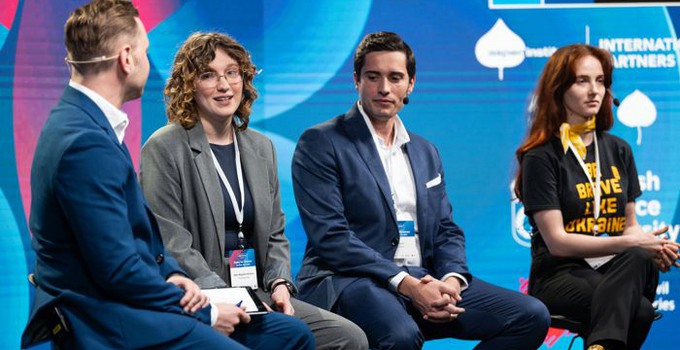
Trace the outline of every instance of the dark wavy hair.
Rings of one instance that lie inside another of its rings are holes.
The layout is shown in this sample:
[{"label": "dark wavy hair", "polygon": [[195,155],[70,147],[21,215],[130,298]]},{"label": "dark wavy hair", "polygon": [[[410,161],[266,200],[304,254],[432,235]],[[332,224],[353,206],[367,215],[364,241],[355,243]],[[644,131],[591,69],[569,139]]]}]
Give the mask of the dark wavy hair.
[{"label": "dark wavy hair", "polygon": [[353,64],[354,66],[354,71],[359,81],[361,78],[361,70],[365,62],[365,58],[369,53],[379,51],[394,51],[403,52],[406,56],[407,59],[406,66],[410,82],[416,74],[416,62],[414,53],[409,46],[398,34],[391,32],[376,32],[374,33],[368,34],[362,39],[355,52]]},{"label": "dark wavy hair", "polygon": [[535,94],[535,109],[533,110],[528,134],[516,151],[516,157],[519,164],[515,179],[515,194],[521,201],[521,180],[522,176],[521,167],[523,156],[530,150],[544,144],[554,135],[558,133],[560,125],[566,121],[567,111],[563,101],[566,92],[576,80],[575,70],[577,61],[585,56],[592,56],[599,61],[603,69],[606,90],[601,107],[596,117],[596,131],[605,131],[611,129],[613,122],[610,88],[612,84],[613,58],[608,51],[593,46],[582,44],[573,44],[558,49],[547,62],[539,79]]},{"label": "dark wavy hair", "polygon": [[222,50],[230,57],[236,61],[242,71],[243,77],[243,97],[234,117],[239,121],[235,126],[240,130],[245,130],[248,125],[253,103],[258,96],[257,91],[253,83],[256,70],[256,66],[252,63],[249,52],[233,38],[225,34],[213,32],[208,33],[198,32],[189,36],[179,49],[173,63],[170,77],[164,89],[164,94],[167,105],[167,115],[169,122],[178,122],[186,129],[192,128],[199,120],[196,101],[194,97],[196,90],[194,82],[198,75],[208,70],[208,66],[215,58],[217,49]]}]

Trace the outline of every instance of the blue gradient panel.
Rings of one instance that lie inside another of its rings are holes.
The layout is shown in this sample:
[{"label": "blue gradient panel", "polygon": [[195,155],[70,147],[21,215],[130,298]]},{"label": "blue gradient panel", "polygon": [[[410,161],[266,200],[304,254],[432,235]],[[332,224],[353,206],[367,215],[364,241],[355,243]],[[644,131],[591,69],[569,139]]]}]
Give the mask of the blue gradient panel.
[{"label": "blue gradient panel", "polygon": [[542,0],[492,0],[493,5],[534,5],[541,4]]},{"label": "blue gradient panel", "polygon": [[6,349],[18,349],[20,344],[20,338],[28,316],[27,311],[29,307],[29,290],[27,280],[27,268],[24,262],[25,258],[21,234],[10,206],[4,193],[0,189],[0,273],[3,277],[4,281],[1,294],[3,305],[3,311],[0,320],[0,329],[4,329],[0,334],[0,343]]},{"label": "blue gradient panel", "polygon": [[262,90],[266,104],[264,114],[258,114],[256,118],[271,118],[303,102],[322,87],[334,76],[342,64],[352,53],[362,34],[362,30],[367,19],[372,1],[334,1],[312,2],[301,0],[290,0],[268,3],[264,11],[265,39],[264,86]]},{"label": "blue gradient panel", "polygon": [[3,26],[0,26],[0,48],[4,44],[8,35],[8,29]]}]

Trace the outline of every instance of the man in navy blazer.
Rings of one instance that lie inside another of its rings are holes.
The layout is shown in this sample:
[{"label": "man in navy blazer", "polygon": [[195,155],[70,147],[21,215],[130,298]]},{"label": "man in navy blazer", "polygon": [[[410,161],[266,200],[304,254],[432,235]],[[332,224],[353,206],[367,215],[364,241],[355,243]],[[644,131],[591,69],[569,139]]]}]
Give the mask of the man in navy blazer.
[{"label": "man in navy blazer", "polygon": [[[45,339],[43,330],[53,334],[57,345],[65,349],[192,349],[247,349],[242,345],[264,345],[270,339],[259,337],[264,333],[277,333],[270,327],[277,326],[281,335],[272,334],[290,349],[312,348],[313,338],[304,324],[290,317],[284,323],[279,315],[266,322],[253,320],[240,307],[224,304],[212,305],[194,282],[187,278],[174,259],[166,254],[156,222],[143,197],[128,150],[122,142],[128,118],[121,108],[123,102],[140,97],[149,73],[149,62],[146,56],[149,42],[137,10],[128,0],[97,0],[74,11],[65,25],[67,61],[72,67],[71,81],[44,126],[37,145],[31,176],[32,200],[30,222],[36,258],[34,277],[37,285],[32,313],[22,340],[23,348]],[[240,323],[249,323],[245,329]]]},{"label": "man in navy blazer", "polygon": [[422,137],[407,131],[397,114],[407,102],[415,82],[415,58],[409,46],[395,33],[377,32],[366,36],[358,46],[354,59],[354,79],[360,100],[345,114],[308,129],[300,138],[294,155],[292,172],[296,200],[308,241],[302,266],[298,276],[300,298],[315,305],[334,311],[356,323],[366,332],[371,349],[420,349],[424,340],[448,337],[481,340],[476,349],[536,349],[541,345],[549,326],[549,314],[544,305],[532,297],[498,287],[472,276],[467,267],[463,232],[452,220],[452,209],[446,192],[441,161],[437,149]]}]

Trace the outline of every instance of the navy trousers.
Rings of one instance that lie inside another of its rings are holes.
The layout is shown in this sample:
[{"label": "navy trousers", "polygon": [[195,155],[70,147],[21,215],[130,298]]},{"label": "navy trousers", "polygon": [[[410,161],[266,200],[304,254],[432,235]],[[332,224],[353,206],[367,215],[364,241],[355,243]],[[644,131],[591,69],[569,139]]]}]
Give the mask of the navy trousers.
[{"label": "navy trousers", "polygon": [[369,277],[358,280],[343,290],[333,310],[357,324],[366,333],[371,349],[421,349],[425,340],[445,338],[454,338],[468,340],[481,340],[476,349],[493,349],[518,350],[537,349],[542,344],[550,324],[550,316],[545,306],[535,298],[490,284],[476,278],[471,281],[469,287],[462,294],[462,301],[457,305],[467,310],[456,319],[447,323],[434,323],[424,320],[419,312],[408,299],[379,285]]},{"label": "navy trousers", "polygon": [[[313,350],[315,346],[313,336],[310,329],[301,321],[295,318],[284,315],[280,313],[273,312],[265,315],[252,316],[250,324],[240,324],[229,338],[204,323],[197,323],[195,328],[184,336],[171,342],[157,345],[146,350],[162,350],[222,349],[237,350],[259,349],[296,350]],[[63,344],[65,349],[70,349],[69,344]],[[160,323],[158,327],[164,327]]]}]

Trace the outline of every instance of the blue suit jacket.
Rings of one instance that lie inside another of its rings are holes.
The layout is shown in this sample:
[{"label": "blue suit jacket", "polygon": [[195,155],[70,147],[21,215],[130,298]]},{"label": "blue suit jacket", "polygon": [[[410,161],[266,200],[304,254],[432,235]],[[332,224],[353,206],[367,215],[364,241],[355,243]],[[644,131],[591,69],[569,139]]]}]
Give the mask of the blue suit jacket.
[{"label": "blue suit jacket", "polygon": [[178,304],[184,293],[181,289],[165,281],[170,274],[182,271],[173,258],[166,254],[158,230],[157,224],[145,202],[127,148],[119,143],[103,112],[87,96],[68,86],[45,124],[37,144],[31,175],[32,196],[30,226],[33,236],[32,245],[36,252],[35,276],[38,284],[29,326],[56,304],[65,315],[75,337],[74,347],[88,349],[112,348],[123,349],[141,348],[170,341],[186,334],[200,321],[209,322],[209,307],[194,315],[185,315]]},{"label": "blue suit jacket", "polygon": [[390,278],[404,270],[418,279],[428,273],[439,279],[451,271],[471,279],[466,263],[463,231],[451,220],[452,209],[446,193],[441,162],[438,152],[433,145],[418,135],[409,132],[410,142],[404,146],[410,162],[416,186],[418,230],[422,257],[422,267],[401,268],[392,262],[399,240],[396,217],[389,184],[371,134],[355,104],[349,112],[305,131],[299,140],[293,159],[293,182],[296,200],[308,241],[301,269],[298,275],[300,299],[330,310],[344,288],[358,278],[370,278],[387,287]]}]

